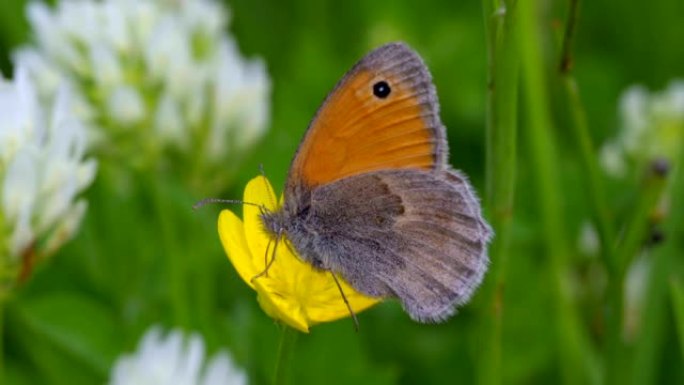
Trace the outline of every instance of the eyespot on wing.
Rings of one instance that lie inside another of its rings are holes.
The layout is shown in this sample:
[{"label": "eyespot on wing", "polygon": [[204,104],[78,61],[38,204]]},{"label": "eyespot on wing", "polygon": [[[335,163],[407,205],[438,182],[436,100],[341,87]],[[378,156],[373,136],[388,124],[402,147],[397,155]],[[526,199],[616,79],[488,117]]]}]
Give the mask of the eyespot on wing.
[{"label": "eyespot on wing", "polygon": [[445,130],[439,117],[439,105],[430,73],[422,60],[413,50],[401,43],[391,43],[372,51],[351,69],[328,96],[312,121],[292,163],[288,184],[296,183],[317,186],[353,175],[385,169],[415,168],[428,170],[445,168],[448,153],[445,138]]}]

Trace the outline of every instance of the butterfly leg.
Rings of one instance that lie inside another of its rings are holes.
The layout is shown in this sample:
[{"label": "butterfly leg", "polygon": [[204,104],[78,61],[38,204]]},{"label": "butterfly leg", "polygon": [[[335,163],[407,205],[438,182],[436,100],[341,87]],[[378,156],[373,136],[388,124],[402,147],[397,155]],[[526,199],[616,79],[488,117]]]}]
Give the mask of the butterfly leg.
[{"label": "butterfly leg", "polygon": [[267,276],[269,270],[272,265],[275,261],[276,255],[276,251],[280,240],[282,236],[282,233],[279,233],[275,238],[275,242],[272,254],[270,260],[268,260],[268,253],[270,244],[267,246],[264,258],[265,265],[266,265],[264,270],[251,278],[251,282],[253,282],[257,279],[263,276]]},{"label": "butterfly leg", "polygon": [[329,270],[340,293],[345,304],[348,309],[351,316],[354,322],[355,331],[357,331],[358,333],[359,327],[359,323],[356,314],[352,308],[341,286],[335,273],[330,270]]}]

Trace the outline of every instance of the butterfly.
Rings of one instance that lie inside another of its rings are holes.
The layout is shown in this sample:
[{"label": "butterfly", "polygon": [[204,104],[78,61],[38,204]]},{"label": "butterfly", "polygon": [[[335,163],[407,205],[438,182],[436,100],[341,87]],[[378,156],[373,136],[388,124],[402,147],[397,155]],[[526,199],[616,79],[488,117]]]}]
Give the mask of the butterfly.
[{"label": "butterfly", "polygon": [[482,216],[479,201],[466,176],[449,165],[446,131],[439,117],[439,104],[430,73],[422,59],[404,43],[390,43],[373,50],[358,62],[341,80],[325,100],[310,124],[294,156],[283,192],[284,200],[279,210],[261,213],[264,228],[275,239],[286,238],[298,256],[317,269],[326,270],[343,277],[356,290],[369,296],[397,298],[411,318],[420,322],[440,322],[454,314],[457,306],[467,302],[482,280],[488,265],[487,246],[493,233]]}]

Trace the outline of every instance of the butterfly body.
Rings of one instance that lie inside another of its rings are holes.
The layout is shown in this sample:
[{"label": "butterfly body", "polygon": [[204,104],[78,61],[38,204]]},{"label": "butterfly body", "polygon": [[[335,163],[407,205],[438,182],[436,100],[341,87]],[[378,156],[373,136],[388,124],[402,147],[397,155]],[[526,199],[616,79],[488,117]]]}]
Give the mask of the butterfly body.
[{"label": "butterfly body", "polygon": [[340,274],[356,290],[373,297],[397,297],[413,319],[423,322],[442,321],[455,312],[456,306],[467,301],[481,281],[487,266],[486,248],[491,232],[481,215],[479,203],[466,178],[448,165],[445,129],[440,121],[437,97],[427,69],[420,58],[404,44],[394,43],[376,49],[359,62],[342,80],[328,97],[312,122],[294,158],[285,188],[283,205],[280,210],[262,215],[265,228],[274,236],[285,235],[299,256],[314,267]]}]

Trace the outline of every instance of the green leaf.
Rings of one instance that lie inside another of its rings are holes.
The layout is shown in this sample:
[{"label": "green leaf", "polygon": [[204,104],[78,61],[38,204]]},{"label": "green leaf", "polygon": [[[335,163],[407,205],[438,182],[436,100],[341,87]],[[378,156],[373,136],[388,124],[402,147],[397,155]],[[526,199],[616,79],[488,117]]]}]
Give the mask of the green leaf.
[{"label": "green leaf", "polygon": [[111,363],[121,349],[121,340],[118,336],[115,315],[102,304],[80,293],[63,292],[44,295],[37,298],[29,298],[17,305],[23,324],[32,331],[32,335],[48,341],[59,351],[66,353],[102,374],[108,373]]},{"label": "green leaf", "polygon": [[680,349],[680,353],[684,356],[684,285],[679,279],[673,278],[670,282],[670,295],[674,312],[676,330],[678,334]]}]

